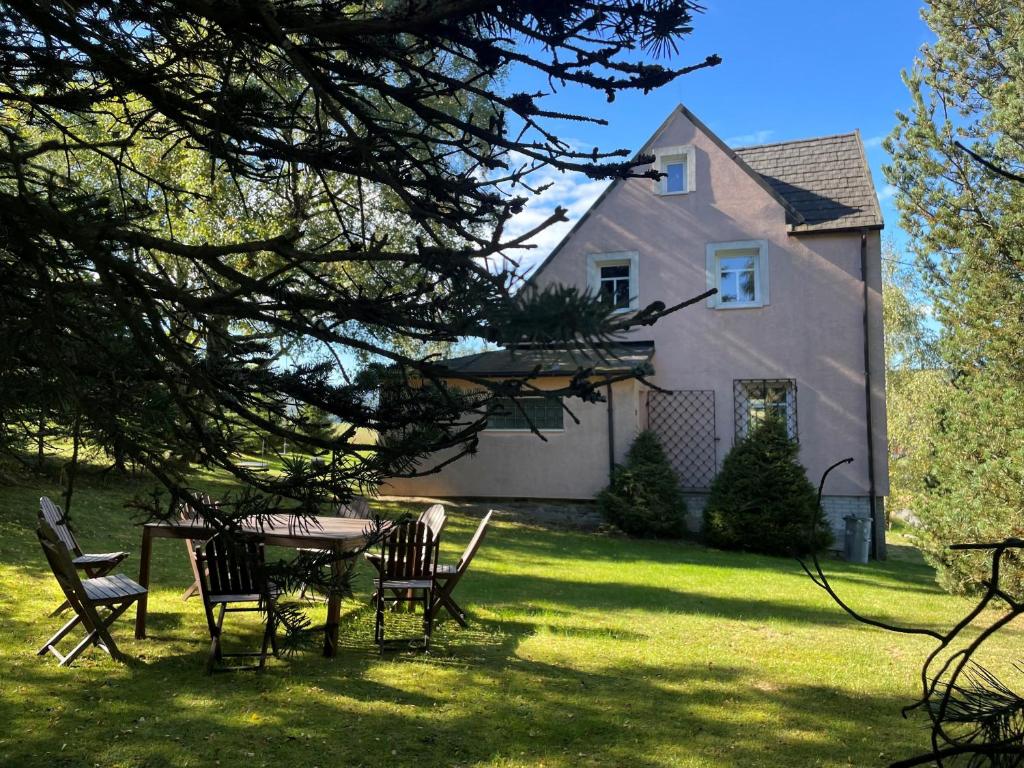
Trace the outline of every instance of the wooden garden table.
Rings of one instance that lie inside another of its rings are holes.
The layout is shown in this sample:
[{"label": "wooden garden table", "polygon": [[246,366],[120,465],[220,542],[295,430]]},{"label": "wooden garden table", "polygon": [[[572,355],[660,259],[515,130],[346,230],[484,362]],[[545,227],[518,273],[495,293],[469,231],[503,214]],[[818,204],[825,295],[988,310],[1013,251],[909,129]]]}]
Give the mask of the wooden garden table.
[{"label": "wooden garden table", "polygon": [[[340,553],[361,546],[366,540],[367,520],[337,517],[309,516],[301,517],[281,512],[269,518],[264,517],[262,527],[255,524],[242,528],[260,536],[264,544],[294,548],[334,549]],[[203,540],[217,533],[197,520],[182,521],[158,521],[144,524],[138,583],[148,589],[153,538],[159,538]],[[331,594],[328,600],[327,620],[325,628],[324,656],[331,657],[336,656],[341,602],[340,596]],[[145,639],[148,594],[144,594],[138,602],[135,637]]]}]

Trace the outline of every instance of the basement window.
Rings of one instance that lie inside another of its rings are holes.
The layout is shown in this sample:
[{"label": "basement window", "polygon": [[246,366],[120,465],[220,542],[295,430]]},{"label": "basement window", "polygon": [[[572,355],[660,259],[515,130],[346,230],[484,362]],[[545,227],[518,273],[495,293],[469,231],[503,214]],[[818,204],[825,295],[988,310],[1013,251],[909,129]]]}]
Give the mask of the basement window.
[{"label": "basement window", "polygon": [[564,429],[564,414],[561,397],[535,397],[505,398],[496,398],[489,403],[486,429],[504,431],[530,431],[531,425],[540,431],[560,431]]}]

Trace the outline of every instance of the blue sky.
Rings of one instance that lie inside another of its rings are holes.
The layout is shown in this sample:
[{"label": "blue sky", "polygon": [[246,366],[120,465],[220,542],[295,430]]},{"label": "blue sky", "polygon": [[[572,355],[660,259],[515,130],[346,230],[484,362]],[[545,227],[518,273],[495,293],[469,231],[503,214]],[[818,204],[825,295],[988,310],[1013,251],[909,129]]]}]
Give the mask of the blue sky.
[{"label": "blue sky", "polygon": [[[578,87],[567,88],[541,102],[548,109],[586,114],[607,119],[607,127],[575,123],[560,125],[559,135],[587,147],[638,149],[677,103],[683,103],[729,144],[739,146],[861,130],[886,224],[885,232],[899,244],[904,241],[881,168],[887,159],[880,142],[895,125],[895,111],[910,108],[910,98],[901,79],[901,70],[909,69],[921,45],[934,39],[920,17],[920,3],[914,0],[862,0],[853,3],[828,0],[777,0],[771,3],[754,0],[707,0],[707,11],[694,19],[694,30],[669,63],[680,66],[698,62],[715,52],[724,59],[719,66],[689,74],[651,94],[622,94],[610,105],[602,94]],[[559,204],[566,206],[575,221],[605,186],[574,174],[551,176],[554,186],[541,200],[532,202],[514,229],[526,230]],[[538,247],[523,263],[537,263],[568,229],[569,224],[553,227],[537,240]],[[510,92],[546,89],[547,82],[521,71],[512,73],[506,87]]]}]

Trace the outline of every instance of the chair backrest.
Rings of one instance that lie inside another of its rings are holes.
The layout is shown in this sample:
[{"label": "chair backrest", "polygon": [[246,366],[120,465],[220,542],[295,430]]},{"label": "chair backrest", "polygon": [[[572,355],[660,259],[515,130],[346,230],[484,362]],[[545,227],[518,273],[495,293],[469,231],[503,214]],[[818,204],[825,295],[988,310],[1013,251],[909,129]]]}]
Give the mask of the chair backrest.
[{"label": "chair backrest", "polygon": [[63,593],[75,612],[82,617],[88,627],[93,628],[97,619],[94,608],[87,597],[77,570],[72,561],[69,551],[56,530],[44,515],[40,513],[36,532],[49,566]]},{"label": "chair backrest", "polygon": [[[201,515],[190,503],[182,502],[179,506],[178,510],[180,519],[185,520],[190,520],[197,519]],[[193,494],[203,506],[214,507],[218,506],[218,502],[213,499],[211,495],[205,492],[197,492]]]},{"label": "chair backrest", "polygon": [[461,572],[466,569],[474,557],[485,536],[490,521],[493,514],[493,510],[489,510],[478,526],[474,534],[463,553],[458,563],[457,570]]},{"label": "chair backrest", "polygon": [[263,594],[265,590],[264,549],[262,543],[249,539],[233,537],[229,538],[222,534],[217,534],[201,544],[196,553],[198,576],[204,601],[208,603],[211,598],[233,595],[240,598]]},{"label": "chair backrest", "polygon": [[447,522],[447,516],[443,505],[439,504],[434,504],[421,513],[417,521],[424,523],[433,531],[435,538],[440,536]]},{"label": "chair backrest", "polygon": [[40,500],[40,515],[48,524],[62,545],[70,552],[77,556],[83,554],[68,524],[66,516],[60,507],[47,497],[43,496]]},{"label": "chair backrest", "polygon": [[382,545],[381,568],[381,576],[383,580],[414,580],[433,579],[438,555],[439,537],[426,523],[409,521],[394,527],[385,537]]},{"label": "chair backrest", "polygon": [[362,497],[354,497],[346,504],[337,503],[334,507],[334,514],[339,517],[355,519],[367,519],[371,516],[371,512],[368,501]]}]

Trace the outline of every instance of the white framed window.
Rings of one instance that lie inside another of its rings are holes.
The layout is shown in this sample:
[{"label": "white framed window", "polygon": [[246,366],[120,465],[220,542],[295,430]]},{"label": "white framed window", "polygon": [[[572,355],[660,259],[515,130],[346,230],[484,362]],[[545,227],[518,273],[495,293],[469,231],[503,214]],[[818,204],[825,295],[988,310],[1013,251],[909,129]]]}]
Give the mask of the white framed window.
[{"label": "white framed window", "polygon": [[707,287],[717,289],[718,293],[708,300],[708,305],[718,309],[734,309],[762,307],[769,303],[769,273],[767,241],[758,240],[708,244],[706,253]]},{"label": "white framed window", "polygon": [[655,169],[665,175],[655,182],[655,193],[662,195],[671,195],[686,194],[695,190],[695,151],[692,145],[659,148],[655,150]]},{"label": "white framed window", "polygon": [[588,289],[591,294],[599,297],[618,312],[636,311],[639,307],[638,286],[638,252],[614,252],[613,253],[593,254],[588,255]]}]

